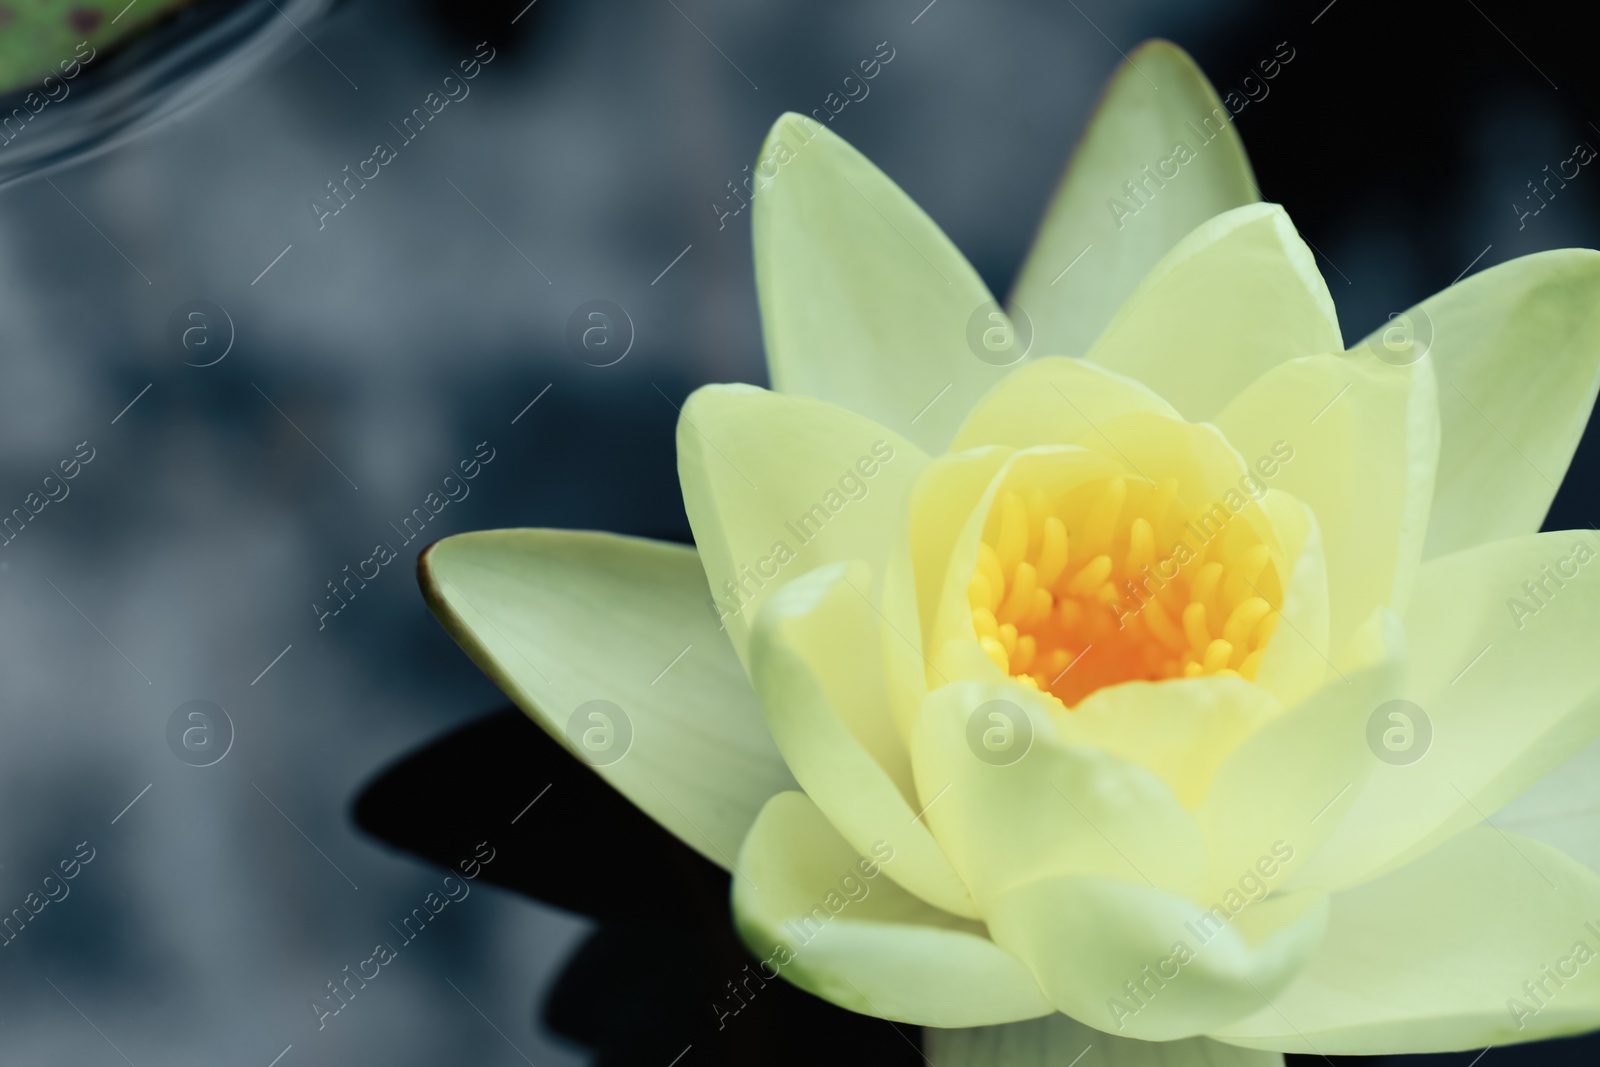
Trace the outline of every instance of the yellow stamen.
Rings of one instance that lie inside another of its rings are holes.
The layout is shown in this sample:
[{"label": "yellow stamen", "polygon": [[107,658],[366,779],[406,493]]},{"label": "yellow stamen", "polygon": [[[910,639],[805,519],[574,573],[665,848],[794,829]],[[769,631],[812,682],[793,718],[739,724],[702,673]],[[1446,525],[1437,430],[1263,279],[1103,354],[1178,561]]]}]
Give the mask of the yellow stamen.
[{"label": "yellow stamen", "polygon": [[1036,566],[1037,576],[1040,585],[1048,588],[1055,584],[1068,560],[1068,536],[1065,526],[1058,517],[1051,515],[1044,519],[1042,530],[1042,542]]},{"label": "yellow stamen", "polygon": [[1250,633],[1265,616],[1271,612],[1271,606],[1267,601],[1259,597],[1252,596],[1240,603],[1229,616],[1223,628],[1223,637],[1236,647],[1243,646]]},{"label": "yellow stamen", "polygon": [[975,608],[972,613],[975,632],[981,637],[985,636],[998,639],[999,633],[997,620],[991,610],[987,608]]},{"label": "yellow stamen", "polygon": [[1172,622],[1159,602],[1151,601],[1140,610],[1139,617],[1143,619],[1152,634],[1167,648],[1174,652],[1182,652],[1187,646],[1185,635]]},{"label": "yellow stamen", "polygon": [[1154,560],[1154,533],[1150,522],[1141,516],[1134,519],[1130,527],[1129,542],[1125,572],[1131,575],[1138,574],[1144,566],[1151,564]]},{"label": "yellow stamen", "polygon": [[[1039,687],[1070,708],[1096,689],[1126,681],[1213,677],[1255,678],[1279,616],[1284,585],[1260,526],[1247,521],[1215,528],[1211,512],[1179,499],[1179,483],[1170,477],[1157,484],[1119,476],[1064,490],[1051,484],[1009,486],[997,495],[966,591],[975,635],[988,658],[1022,684]],[[1196,546],[1195,522],[1210,535]]]},{"label": "yellow stamen", "polygon": [[1254,680],[1259,670],[1261,662],[1265,654],[1265,648],[1260,648],[1244,657],[1239,669],[1239,674],[1248,680]]},{"label": "yellow stamen", "polygon": [[1011,623],[1002,623],[999,627],[999,641],[1008,656],[1014,653],[1018,635],[1018,631],[1015,625]]},{"label": "yellow stamen", "polygon": [[1099,497],[1091,507],[1084,521],[1083,542],[1087,555],[1094,556],[1111,550],[1113,537],[1126,495],[1126,481],[1120,477],[1109,481]]},{"label": "yellow stamen", "polygon": [[1002,575],[1011,575],[1025,554],[1028,542],[1028,526],[1025,508],[1019,496],[1014,492],[1006,492],[1002,498],[999,528],[995,549]]},{"label": "yellow stamen", "polygon": [[1037,587],[1036,572],[1034,566],[1026,561],[1016,565],[1008,594],[995,615],[1003,622],[1013,622],[1032,608]]},{"label": "yellow stamen", "polygon": [[1033,594],[1033,604],[1022,620],[1023,624],[1032,627],[1036,627],[1043,623],[1049,616],[1054,605],[1054,599],[1047,589],[1036,589]]},{"label": "yellow stamen", "polygon": [[1088,596],[1105,583],[1112,570],[1113,564],[1110,555],[1097,555],[1068,583],[1067,592],[1079,596]]},{"label": "yellow stamen", "polygon": [[1241,558],[1230,571],[1223,590],[1229,606],[1240,604],[1248,597],[1256,593],[1256,583],[1270,559],[1270,551],[1267,546],[1258,543],[1244,552]]},{"label": "yellow stamen", "polygon": [[1211,641],[1211,637],[1206,625],[1206,610],[1203,603],[1193,602],[1185,608],[1182,619],[1183,628],[1192,649],[1198,655],[1203,653]]},{"label": "yellow stamen", "polygon": [[1203,670],[1207,673],[1216,673],[1226,667],[1233,651],[1233,646],[1227,641],[1223,639],[1216,639],[1211,642],[1205,651],[1202,663]]},{"label": "yellow stamen", "polygon": [[998,556],[993,547],[986,543],[980,543],[979,548],[978,571],[986,577],[996,599],[1003,593],[1005,581],[1004,577],[1005,573],[1002,567]]},{"label": "yellow stamen", "polygon": [[1222,563],[1213,561],[1203,565],[1197,574],[1190,591],[1192,601],[1204,604],[1211,617],[1218,617],[1222,613],[1215,597],[1224,572]]}]

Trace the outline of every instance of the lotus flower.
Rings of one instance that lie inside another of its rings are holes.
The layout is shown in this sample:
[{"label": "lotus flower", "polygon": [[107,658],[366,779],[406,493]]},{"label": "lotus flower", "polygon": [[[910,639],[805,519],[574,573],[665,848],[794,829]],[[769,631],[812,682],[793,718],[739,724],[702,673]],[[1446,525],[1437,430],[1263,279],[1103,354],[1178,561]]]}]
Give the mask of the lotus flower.
[{"label": "lotus flower", "polygon": [[771,390],[707,385],[685,401],[677,434],[682,492],[698,549],[594,533],[510,529],[452,537],[430,548],[420,565],[425,592],[449,631],[520,706],[662,825],[731,873],[733,917],[762,968],[848,1009],[927,1027],[938,1062],[1067,1062],[1089,1043],[1120,1062],[1281,1063],[1280,1054],[1448,1051],[1574,1033],[1600,1024],[1600,878],[1569,851],[1595,853],[1593,780],[1567,761],[1600,732],[1600,579],[1593,531],[1538,532],[1595,400],[1600,353],[1600,253],[1574,249],[1524,257],[1467,278],[1347,349],[1313,255],[1279,206],[1261,202],[1228,114],[1187,55],[1153,41],[1114,76],[1003,311],[946,236],[886,176],[832,133],[797,115],[780,118],[758,160],[752,227]]}]

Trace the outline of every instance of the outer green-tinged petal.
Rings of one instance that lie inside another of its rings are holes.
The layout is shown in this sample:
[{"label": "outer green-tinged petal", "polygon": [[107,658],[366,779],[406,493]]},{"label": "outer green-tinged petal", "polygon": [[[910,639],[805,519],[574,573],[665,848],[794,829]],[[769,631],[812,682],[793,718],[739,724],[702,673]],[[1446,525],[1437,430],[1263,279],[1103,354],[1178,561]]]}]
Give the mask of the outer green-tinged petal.
[{"label": "outer green-tinged petal", "polygon": [[1494,825],[1537,839],[1554,847],[1593,869],[1600,871],[1600,740],[1585,747],[1581,752],[1494,815]]},{"label": "outer green-tinged petal", "polygon": [[[1246,155],[1228,113],[1193,60],[1173,43],[1157,40],[1142,44],[1115,74],[1077,148],[1010,297],[1008,305],[1025,309],[1036,327],[1035,352],[1081,356],[1148,271],[1185,235],[1215,215],[1258,199]],[[1186,164],[1166,166],[1170,180],[1156,173],[1181,143],[1196,154]],[[1144,206],[1129,198],[1124,185],[1144,186]]]},{"label": "outer green-tinged petal", "polygon": [[1005,372],[977,357],[967,341],[968,321],[980,307],[995,302],[977,274],[930,218],[891,180],[854,148],[814,121],[791,113],[779,118],[760,154],[763,161],[792,155],[754,195],[752,223],[757,283],[770,377],[775,390],[823,398],[869,416],[932,451],[942,450],[972,403]]},{"label": "outer green-tinged petal", "polygon": [[1138,883],[1095,877],[1059,877],[1029,883],[1003,893],[984,909],[993,940],[1026,961],[1051,1002],[1060,1010],[1094,1026],[1134,1038],[1157,1041],[1196,1036],[1243,1017],[1287,985],[1321,940],[1328,903],[1324,894],[1306,892],[1245,904],[1225,922],[1194,901]]},{"label": "outer green-tinged petal", "polygon": [[[1526,536],[1483,545],[1431,561],[1422,567],[1405,624],[1413,668],[1404,696],[1420,708],[1432,739],[1423,756],[1400,766],[1372,760],[1373,769],[1316,865],[1316,883],[1332,887],[1352,885],[1412,856],[1495,811],[1543,777],[1600,734],[1600,660],[1594,653],[1600,633],[1600,565],[1594,533],[1569,531]],[[1522,583],[1545,581],[1546,565],[1552,574],[1564,568],[1573,576],[1549,581],[1538,613],[1519,616],[1508,606],[1514,601],[1533,604]],[[1423,722],[1413,709],[1401,709],[1413,730],[1412,744],[1423,743]]]},{"label": "outer green-tinged petal", "polygon": [[1593,408],[1600,381],[1600,253],[1585,249],[1566,249],[1525,256],[1477,274],[1434,296],[1373,335],[1364,344],[1388,359],[1405,359],[1424,346],[1439,378],[1442,436],[1437,488],[1426,540],[1428,557],[1539,530]]},{"label": "outer green-tinged petal", "polygon": [[[1368,625],[1383,630],[1388,652],[1375,665],[1334,678],[1324,689],[1262,728],[1229,756],[1215,776],[1213,786],[1196,816],[1206,834],[1210,867],[1208,893],[1221,893],[1255,869],[1274,889],[1287,887],[1337,829],[1375,763],[1366,741],[1367,722],[1374,709],[1400,692],[1405,680],[1405,663],[1398,621],[1382,612]],[[1261,857],[1272,855],[1277,862],[1260,866]]]},{"label": "outer green-tinged petal", "polygon": [[[1600,877],[1563,854],[1536,841],[1481,826],[1461,834],[1419,860],[1375,882],[1334,895],[1326,938],[1298,980],[1266,1007],[1246,1019],[1211,1032],[1215,1038],[1247,1046],[1322,1055],[1444,1052],[1535,1040],[1593,1029],[1600,1021],[1600,964],[1593,955],[1600,942]],[[1543,981],[1550,996],[1530,997],[1522,983]],[[1572,957],[1576,942],[1587,943],[1588,961],[1580,966]],[[1542,977],[1546,966],[1567,973],[1560,986]]]},{"label": "outer green-tinged petal", "polygon": [[1139,285],[1086,354],[1091,361],[1144,382],[1191,420],[1211,419],[1250,382],[1286,359],[1343,350],[1333,303],[1311,255],[1281,207],[1269,203],[1239,207],[1203,223],[1167,253]]},{"label": "outer green-tinged petal", "polygon": [[[907,496],[927,457],[913,445],[865,417],[832,404],[741,385],[715,385],[698,390],[684,403],[677,433],[679,472],[685,507],[706,573],[736,652],[746,664],[749,629],[766,598],[784,582],[823,565],[840,560],[864,560],[879,583],[902,542]],[[909,629],[914,610],[907,601],[902,624]],[[864,591],[877,603],[881,590]]]},{"label": "outer green-tinged petal", "polygon": [[1105,447],[1096,427],[1109,419],[1138,411],[1177,418],[1175,409],[1143,384],[1080,359],[1048,357],[1022,365],[978,402],[966,418],[950,447],[953,452],[988,445],[1006,445],[1016,448],[1068,444]]},{"label": "outer green-tinged petal", "polygon": [[[1219,416],[1216,423],[1236,449],[1250,460],[1262,483],[1285,490],[1313,509],[1320,527],[1330,583],[1330,637],[1334,650],[1381,604],[1402,612],[1420,559],[1438,454],[1438,409],[1432,367],[1426,360],[1404,367],[1391,366],[1361,348],[1350,354],[1308,357],[1280,364],[1249,385]],[[1292,449],[1292,458],[1280,461],[1282,449]]]},{"label": "outer green-tinged petal", "polygon": [[[1102,876],[1136,882],[1149,879],[1159,886],[1186,891],[1199,885],[1205,864],[1201,834],[1168,787],[1150,772],[1094,748],[1062,745],[1048,713],[1054,701],[1037,691],[1009,680],[1002,682],[959,681],[930,693],[912,741],[913,765],[928,824],[987,917],[992,900],[1015,886],[1053,877]],[[1013,743],[1026,748],[1016,761],[998,765],[980,758],[971,734],[975,715],[988,726],[987,704],[1004,700],[1008,717],[1026,715],[1033,735],[1029,745],[1023,724],[1014,723]]]},{"label": "outer green-tinged petal", "polygon": [[1094,1029],[1058,1013],[1038,1019],[998,1026],[950,1030],[929,1029],[924,1032],[924,1046],[930,1060],[940,1067],[1085,1067],[1283,1067],[1282,1054],[1227,1045],[1203,1037],[1158,1043],[1118,1037]]},{"label": "outer green-tinged petal", "polygon": [[[749,683],[706,607],[705,579],[693,549],[604,534],[549,530],[494,530],[455,535],[430,546],[419,559],[419,582],[433,612],[464,650],[536,723],[571,749],[568,720],[581,705],[598,698],[619,706],[632,726],[631,748],[596,771],[637,806],[712,861],[728,869],[757,813],[772,794],[795,786],[768,734]],[[588,753],[590,763],[611,753]],[[625,725],[613,722],[615,739]]]},{"label": "outer green-tinged petal", "polygon": [[786,585],[769,600],[758,618],[751,646],[751,675],[772,733],[793,774],[818,807],[855,850],[866,855],[879,840],[895,848],[896,861],[885,868],[889,877],[929,903],[969,918],[978,917],[968,892],[924,824],[920,820],[908,754],[889,713],[884,643],[897,640],[862,591],[871,588],[867,566],[840,563],[823,568]]},{"label": "outer green-tinged petal", "polygon": [[982,926],[928,906],[880,875],[902,859],[881,847],[864,860],[836,831],[805,794],[784,792],[764,806],[741,851],[733,893],[734,918],[747,945],[783,977],[806,990],[852,1011],[920,1025],[967,1028],[1043,1016],[1051,1010],[1023,965],[987,938]]}]

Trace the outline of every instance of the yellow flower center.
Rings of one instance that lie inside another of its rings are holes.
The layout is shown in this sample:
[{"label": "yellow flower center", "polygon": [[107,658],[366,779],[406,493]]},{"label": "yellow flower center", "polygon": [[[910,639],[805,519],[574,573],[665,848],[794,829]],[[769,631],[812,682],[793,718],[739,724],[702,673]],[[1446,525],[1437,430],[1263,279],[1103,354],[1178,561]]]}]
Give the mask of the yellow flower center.
[{"label": "yellow flower center", "polygon": [[1176,498],[1176,480],[1157,485],[1141,480],[1114,478],[1090,482],[1054,496],[1036,488],[1026,501],[1018,491],[1003,491],[990,512],[968,593],[974,627],[983,649],[1004,672],[1073,706],[1096,689],[1126,681],[1208,676],[1254,677],[1279,616],[1283,588],[1271,550],[1251,523],[1218,503],[1206,512],[1187,512]]}]

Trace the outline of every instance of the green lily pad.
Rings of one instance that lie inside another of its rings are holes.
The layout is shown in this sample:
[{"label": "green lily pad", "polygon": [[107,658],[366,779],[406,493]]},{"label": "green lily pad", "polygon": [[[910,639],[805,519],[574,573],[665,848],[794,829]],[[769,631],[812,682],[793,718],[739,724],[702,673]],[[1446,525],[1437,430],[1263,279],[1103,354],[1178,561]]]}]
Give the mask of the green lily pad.
[{"label": "green lily pad", "polygon": [[99,51],[129,38],[191,0],[115,0],[0,0],[0,95],[33,83],[41,83],[48,75],[73,77],[81,66]]}]

